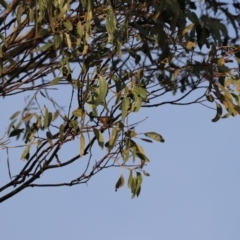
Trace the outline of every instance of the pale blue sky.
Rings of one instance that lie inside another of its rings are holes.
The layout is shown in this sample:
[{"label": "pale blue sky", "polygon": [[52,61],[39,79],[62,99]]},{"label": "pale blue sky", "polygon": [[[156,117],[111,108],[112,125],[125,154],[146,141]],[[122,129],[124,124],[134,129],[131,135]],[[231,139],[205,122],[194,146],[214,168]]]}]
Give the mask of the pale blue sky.
[{"label": "pale blue sky", "polygon": [[[133,239],[190,240],[194,239],[219,240],[240,240],[240,192],[239,187],[240,183],[239,124],[239,118],[230,118],[214,123],[210,121],[216,113],[199,105],[185,107],[175,106],[163,106],[159,108],[151,109],[148,113],[144,110],[139,118],[149,116],[148,120],[143,123],[143,132],[155,130],[163,135],[166,143],[145,144],[146,153],[151,160],[146,169],[152,176],[144,178],[141,194],[139,198],[131,200],[129,191],[126,186],[115,193],[114,186],[119,174],[119,169],[109,169],[96,175],[88,184],[72,187],[54,188],[26,189],[12,198],[0,205],[0,213],[1,239],[11,240],[24,239],[84,239],[88,240],[107,239]],[[3,125],[17,103],[9,98],[1,101],[1,112],[5,111]],[[4,168],[6,160],[1,152],[0,173],[0,180],[2,184],[5,179]],[[47,173],[45,177],[51,179],[57,178],[61,170]],[[16,155],[11,157],[11,164],[19,164],[20,159]],[[68,176],[71,172],[61,171]]]}]

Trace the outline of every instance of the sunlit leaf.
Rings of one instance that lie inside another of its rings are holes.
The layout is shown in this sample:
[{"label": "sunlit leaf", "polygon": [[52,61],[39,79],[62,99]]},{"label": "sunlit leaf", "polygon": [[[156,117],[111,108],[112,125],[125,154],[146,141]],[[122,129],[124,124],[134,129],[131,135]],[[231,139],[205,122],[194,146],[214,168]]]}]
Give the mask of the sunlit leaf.
[{"label": "sunlit leaf", "polygon": [[81,158],[84,154],[85,146],[85,139],[83,134],[80,134],[80,156]]},{"label": "sunlit leaf", "polygon": [[191,29],[192,31],[192,27],[193,28],[195,24],[193,23],[189,25],[182,31],[182,33],[183,35],[190,31]]}]

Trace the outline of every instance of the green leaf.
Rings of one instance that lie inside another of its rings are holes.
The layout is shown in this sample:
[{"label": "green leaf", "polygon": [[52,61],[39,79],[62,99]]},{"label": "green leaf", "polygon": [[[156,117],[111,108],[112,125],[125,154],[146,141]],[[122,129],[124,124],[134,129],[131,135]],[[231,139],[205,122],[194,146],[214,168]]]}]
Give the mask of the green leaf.
[{"label": "green leaf", "polygon": [[108,87],[107,81],[103,77],[99,76],[99,88],[98,95],[96,99],[88,103],[98,106],[96,105],[102,104],[105,99],[107,93]]},{"label": "green leaf", "polygon": [[222,108],[220,104],[216,103],[217,110],[216,108],[217,112],[216,110],[216,115],[212,120],[212,122],[216,122],[221,118],[222,114]]},{"label": "green leaf", "polygon": [[130,171],[128,181],[128,187],[131,188],[133,175],[133,171],[131,169]]},{"label": "green leaf", "polygon": [[72,44],[70,36],[68,33],[64,33],[65,37],[65,41],[69,50],[70,49],[72,48]]},{"label": "green leaf", "polygon": [[48,128],[49,127],[52,120],[52,113],[47,111],[49,110],[46,108],[45,109],[44,124],[44,128]]},{"label": "green leaf", "polygon": [[73,29],[72,23],[68,20],[63,23],[66,28],[70,31]]},{"label": "green leaf", "polygon": [[140,193],[142,181],[142,176],[140,172],[137,172],[137,182],[135,190],[135,193],[137,196],[138,197]]},{"label": "green leaf", "polygon": [[206,99],[210,102],[213,102],[214,100],[213,96],[211,94],[207,94],[209,95],[206,95]]},{"label": "green leaf", "polygon": [[142,99],[134,92],[132,92],[133,97],[134,101],[132,107],[131,111],[132,110],[134,112],[138,112],[141,107],[142,101]]},{"label": "green leaf", "polygon": [[127,116],[128,111],[130,103],[130,102],[128,97],[124,97],[123,101],[122,102],[122,108],[121,106],[122,114],[122,121],[124,121],[126,116]]},{"label": "green leaf", "polygon": [[17,118],[17,116],[22,112],[18,111],[14,113],[10,118],[10,120],[12,120],[16,118]]},{"label": "green leaf", "polygon": [[21,156],[21,160],[25,160],[24,159],[28,160],[29,156],[30,145],[26,146],[26,147],[23,152]]},{"label": "green leaf", "polygon": [[77,109],[72,112],[72,115],[78,117],[82,117],[82,109],[78,109],[80,108]]},{"label": "green leaf", "polygon": [[31,120],[34,114],[30,113],[26,113],[22,120],[23,122],[27,122]]},{"label": "green leaf", "polygon": [[77,34],[78,32],[80,39],[84,34],[84,27],[81,22],[80,20],[77,25]]},{"label": "green leaf", "polygon": [[45,44],[45,45],[34,50],[32,51],[35,52],[40,51],[44,51],[51,47],[52,45],[53,47],[53,43],[49,43]]},{"label": "green leaf", "polygon": [[132,198],[136,197],[135,196],[136,185],[137,181],[136,177],[133,176],[132,178],[131,187]]},{"label": "green leaf", "polygon": [[121,154],[123,161],[125,162],[129,160],[129,149],[126,149],[122,151]]},{"label": "green leaf", "polygon": [[61,38],[59,34],[55,34],[54,37],[54,42],[53,40],[54,44],[55,45],[53,45],[55,50],[59,48],[61,42]]},{"label": "green leaf", "polygon": [[56,120],[57,119],[59,115],[59,111],[58,111],[54,112],[52,119],[52,122]]},{"label": "green leaf", "polygon": [[121,187],[124,185],[124,178],[122,174],[121,173],[120,177],[117,182],[115,186],[115,191],[116,191]]},{"label": "green leaf", "polygon": [[98,143],[102,150],[104,147],[104,139],[102,134],[98,129],[94,128],[93,129],[94,133],[97,139]]},{"label": "green leaf", "polygon": [[143,97],[141,98],[146,98],[147,97],[147,93],[146,89],[142,88],[143,87],[138,87],[136,86],[133,91],[139,96]]},{"label": "green leaf", "polygon": [[50,83],[50,85],[54,85],[58,84],[58,82],[63,78],[61,77],[57,77],[53,79]]},{"label": "green leaf", "polygon": [[145,133],[145,135],[146,136],[152,139],[163,143],[165,141],[161,135],[157,133],[153,132],[149,132]]},{"label": "green leaf", "polygon": [[65,129],[64,124],[61,124],[59,128],[59,137],[60,141],[63,141],[64,129],[64,127]]},{"label": "green leaf", "polygon": [[140,188],[137,188],[136,196],[138,197],[140,194],[141,190],[141,186],[138,187]]},{"label": "green leaf", "polygon": [[190,31],[191,29],[192,31],[192,27],[193,28],[195,24],[193,23],[189,25],[185,28],[184,29],[182,32],[182,36],[183,35]]},{"label": "green leaf", "polygon": [[137,134],[134,129],[130,129],[132,130],[129,130],[124,133],[125,135],[126,136],[132,138],[137,136]]},{"label": "green leaf", "polygon": [[150,162],[150,161],[146,156],[145,154],[138,152],[136,152],[136,155],[142,160],[146,162]]},{"label": "green leaf", "polygon": [[118,129],[115,127],[113,127],[112,132],[111,139],[110,137],[108,149],[110,151],[115,145],[118,135]]},{"label": "green leaf", "polygon": [[52,148],[53,144],[52,139],[53,139],[52,134],[48,131],[47,133],[46,131],[46,136],[49,143]]},{"label": "green leaf", "polygon": [[81,158],[84,154],[85,146],[85,139],[83,134],[81,132],[80,137],[80,156]]}]

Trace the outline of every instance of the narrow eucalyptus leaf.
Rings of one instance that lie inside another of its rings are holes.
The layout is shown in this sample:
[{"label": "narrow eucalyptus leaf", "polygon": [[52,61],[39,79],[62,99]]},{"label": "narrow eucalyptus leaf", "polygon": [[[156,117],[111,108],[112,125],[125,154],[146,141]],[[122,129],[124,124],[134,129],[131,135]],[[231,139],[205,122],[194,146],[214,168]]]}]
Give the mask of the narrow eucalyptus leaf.
[{"label": "narrow eucalyptus leaf", "polygon": [[80,134],[80,156],[81,158],[84,154],[85,146],[85,139],[83,134]]},{"label": "narrow eucalyptus leaf", "polygon": [[222,114],[222,108],[220,104],[216,103],[216,115],[212,120],[212,122],[216,122],[221,118]]},{"label": "narrow eucalyptus leaf", "polygon": [[145,133],[145,135],[146,136],[152,139],[163,143],[165,141],[161,135],[157,133],[153,132],[149,132]]},{"label": "narrow eucalyptus leaf", "polygon": [[29,155],[30,145],[29,145],[27,146],[26,146],[21,156],[21,160],[27,159],[28,153]]},{"label": "narrow eucalyptus leaf", "polygon": [[122,174],[121,175],[117,182],[115,186],[115,191],[116,191],[121,187],[124,185],[124,178]]}]

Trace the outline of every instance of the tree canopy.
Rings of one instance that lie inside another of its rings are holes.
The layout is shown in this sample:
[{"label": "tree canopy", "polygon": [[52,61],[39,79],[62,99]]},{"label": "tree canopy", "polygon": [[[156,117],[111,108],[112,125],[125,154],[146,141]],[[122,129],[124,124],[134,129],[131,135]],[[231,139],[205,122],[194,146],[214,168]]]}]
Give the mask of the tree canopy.
[{"label": "tree canopy", "polygon": [[[141,123],[144,119],[133,121],[132,115],[138,116],[143,108],[159,107],[163,105],[181,105],[200,104],[206,107],[216,109],[216,114],[213,118],[212,122],[240,114],[240,78],[239,74],[240,54],[239,36],[240,16],[240,3],[234,0],[230,3],[214,0],[199,1],[181,0],[135,0],[14,0],[10,1],[0,0],[0,95],[2,99],[11,97],[13,101],[16,94],[28,97],[25,105],[20,109],[13,109],[13,114],[10,118],[7,132],[2,129],[3,136],[0,142],[1,149],[6,152],[7,171],[9,175],[9,181],[0,186],[0,203],[6,200],[28,187],[44,187],[71,186],[88,182],[98,172],[111,167],[119,167],[126,173],[116,177],[115,189],[122,187],[126,181],[133,197],[140,195],[142,179],[149,176],[145,164],[150,161],[144,150],[146,142],[164,142],[163,136],[154,129],[149,132],[142,132]],[[84,164],[78,175],[67,181],[45,183],[43,172],[51,170],[54,175],[54,169],[67,167],[81,160]],[[9,142],[17,148],[21,145],[22,151],[18,158],[22,160],[22,168],[12,174]],[[75,141],[79,142],[79,148],[70,151],[68,159],[62,159],[62,153],[69,150]],[[70,89],[70,95],[58,96],[59,89]],[[66,99],[65,108],[59,104],[59,97]],[[130,173],[127,181],[123,180],[125,174]],[[101,148],[101,155],[97,154],[97,148]]]}]

